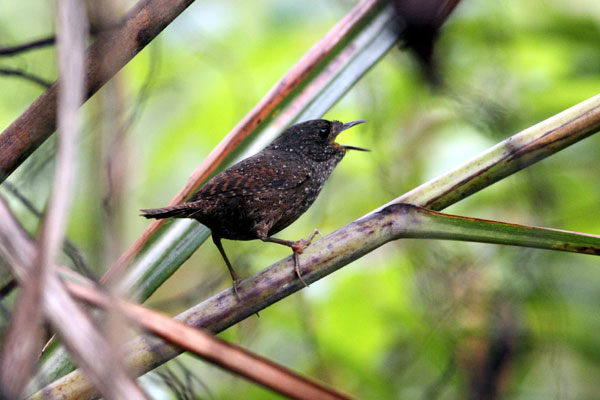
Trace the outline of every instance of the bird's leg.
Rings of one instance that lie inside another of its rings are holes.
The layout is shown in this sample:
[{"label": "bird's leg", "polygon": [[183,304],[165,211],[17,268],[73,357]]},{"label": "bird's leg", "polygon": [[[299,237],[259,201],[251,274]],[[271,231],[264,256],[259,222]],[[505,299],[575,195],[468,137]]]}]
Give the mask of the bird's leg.
[{"label": "bird's leg", "polygon": [[308,246],[312,241],[317,234],[323,235],[318,229],[315,229],[311,235],[306,239],[301,239],[296,241],[292,241],[286,240],[270,237],[263,231],[258,231],[257,234],[260,240],[265,242],[269,242],[281,244],[289,247],[293,250],[294,260],[294,268],[295,272],[299,279],[305,286],[309,286],[304,280],[300,272],[299,254],[303,252],[304,248]]},{"label": "bird's leg", "polygon": [[216,236],[213,233],[212,238],[214,243],[218,249],[221,255],[225,262],[233,281],[233,289],[238,300],[241,300],[238,292],[237,286],[240,280],[239,276],[237,274],[233,268],[228,258],[225,253],[224,249],[221,243],[221,238]]}]

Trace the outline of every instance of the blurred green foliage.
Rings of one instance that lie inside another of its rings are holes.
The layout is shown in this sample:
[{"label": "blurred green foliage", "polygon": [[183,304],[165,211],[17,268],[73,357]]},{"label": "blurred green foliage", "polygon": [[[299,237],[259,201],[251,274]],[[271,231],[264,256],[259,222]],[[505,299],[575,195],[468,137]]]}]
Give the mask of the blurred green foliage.
[{"label": "blurred green foliage", "polygon": [[[359,398],[486,398],[494,387],[508,398],[596,398],[600,384],[600,294],[600,264],[595,257],[489,245],[417,240],[405,240],[387,245],[295,295],[280,302],[223,333],[222,337]],[[372,153],[350,153],[333,174],[316,204],[300,220],[278,236],[290,239],[305,237],[317,226],[325,235],[511,135],[600,92],[600,3],[592,1],[506,1],[463,0],[442,31],[436,54],[446,87],[436,92],[427,85],[413,56],[395,48],[324,117],[341,120],[366,119],[370,122],[344,134],[340,142],[372,148]],[[355,2],[301,2],[268,0],[249,2],[199,0],[122,71],[119,82],[125,121],[131,120],[125,147],[127,157],[120,226],[122,251],[140,234],[147,222],[138,216],[138,209],[164,206],[183,185],[193,169],[284,73],[352,7]],[[600,234],[600,138],[594,136],[451,207],[449,213]],[[102,128],[98,126],[99,98],[85,106],[87,120],[81,139],[79,185],[68,234],[99,274],[112,258],[103,254],[106,248],[102,163],[96,156]],[[210,244],[203,246],[148,302],[173,315],[231,284],[217,250]],[[53,11],[45,2],[0,0],[0,47],[20,43],[52,33]],[[278,396],[184,355],[183,362],[203,383],[195,388],[201,398],[274,398]],[[51,139],[9,179],[41,209],[47,200],[53,143]],[[288,249],[263,242],[224,242],[229,255],[243,276],[250,274],[289,254]],[[0,125],[6,126],[41,93],[41,88],[20,79],[0,77]],[[0,66],[20,68],[52,80],[57,75],[53,47],[0,60]],[[31,232],[37,230],[37,220],[3,190]],[[156,396],[165,389],[150,383]]]}]

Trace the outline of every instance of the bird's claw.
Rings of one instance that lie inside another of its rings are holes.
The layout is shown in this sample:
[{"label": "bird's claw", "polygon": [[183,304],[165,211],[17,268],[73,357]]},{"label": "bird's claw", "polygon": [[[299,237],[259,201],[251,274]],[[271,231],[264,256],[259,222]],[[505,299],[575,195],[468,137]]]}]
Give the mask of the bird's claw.
[{"label": "bird's claw", "polygon": [[306,287],[310,286],[308,284],[303,278],[300,271],[299,266],[300,266],[298,253],[296,252],[294,252],[294,270],[299,280],[303,283],[305,287]]},{"label": "bird's claw", "polygon": [[241,281],[241,279],[237,278],[233,280],[232,288],[236,297],[238,301],[241,301],[241,298],[238,290],[238,286]]}]

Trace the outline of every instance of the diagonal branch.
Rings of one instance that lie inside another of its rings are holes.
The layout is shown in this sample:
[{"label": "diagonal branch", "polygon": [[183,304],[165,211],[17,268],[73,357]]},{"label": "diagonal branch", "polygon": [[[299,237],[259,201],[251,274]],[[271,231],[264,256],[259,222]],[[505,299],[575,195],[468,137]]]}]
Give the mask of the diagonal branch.
[{"label": "diagonal branch", "polygon": [[452,170],[415,188],[385,205],[404,203],[409,203],[437,210],[441,210],[512,174],[525,168],[597,132],[600,128],[600,95],[596,95],[508,138]]},{"label": "diagonal branch", "polygon": [[[171,22],[193,2],[193,0],[139,0],[137,4],[128,12],[117,29],[103,32],[87,51],[86,94],[87,100],[164,29]],[[26,158],[50,136],[56,128],[56,119],[58,88],[59,83],[55,82],[18,117],[0,136],[0,182],[4,181]]]},{"label": "diagonal branch", "polygon": [[[56,41],[55,35],[51,35],[40,39],[36,39],[28,42],[6,47],[0,47],[0,56],[13,56],[22,54],[22,53],[54,45]],[[111,25],[98,27],[98,26],[91,25],[89,31],[89,35],[94,36],[105,31],[117,28],[119,24],[109,24]]]}]

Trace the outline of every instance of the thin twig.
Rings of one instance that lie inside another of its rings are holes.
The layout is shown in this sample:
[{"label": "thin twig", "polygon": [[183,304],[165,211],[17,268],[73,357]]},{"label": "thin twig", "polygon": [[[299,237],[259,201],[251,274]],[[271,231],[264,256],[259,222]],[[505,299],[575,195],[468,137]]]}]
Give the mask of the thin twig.
[{"label": "thin twig", "polygon": [[25,79],[38,85],[46,89],[50,87],[52,83],[36,75],[23,71],[24,70],[2,67],[0,67],[0,75],[9,76],[14,76]]},{"label": "thin twig", "polygon": [[[33,40],[29,42],[7,47],[0,47],[0,56],[12,56],[21,54],[25,52],[42,48],[52,46],[56,43],[56,35],[52,35],[44,38]],[[89,31],[89,35],[92,36],[111,30],[118,28],[121,23],[116,23],[112,24],[105,24],[99,27],[91,25]]]},{"label": "thin twig", "polygon": [[0,300],[1,300],[9,294],[16,288],[18,287],[18,285],[17,280],[13,278],[13,279],[10,280],[0,288]]},{"label": "thin twig", "polygon": [[22,53],[27,51],[41,48],[54,45],[55,41],[55,36],[53,35],[48,37],[31,41],[26,43],[9,47],[0,48],[0,56],[10,56]]}]

